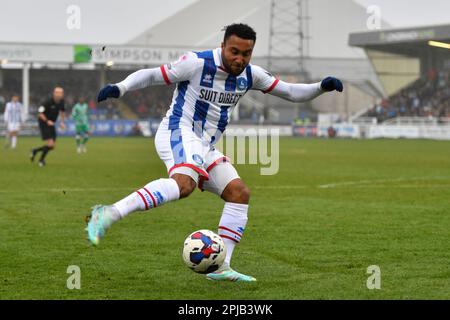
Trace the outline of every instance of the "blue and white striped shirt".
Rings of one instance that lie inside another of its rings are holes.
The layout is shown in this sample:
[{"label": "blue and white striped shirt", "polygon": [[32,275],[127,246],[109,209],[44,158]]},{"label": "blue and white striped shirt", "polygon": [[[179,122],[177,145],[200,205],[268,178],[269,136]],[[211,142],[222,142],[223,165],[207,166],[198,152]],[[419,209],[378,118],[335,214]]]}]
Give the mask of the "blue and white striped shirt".
[{"label": "blue and white striped shirt", "polygon": [[172,103],[166,115],[166,122],[168,118],[168,129],[178,129],[180,125],[191,126],[198,134],[202,135],[213,143],[217,142],[224,131],[229,122],[231,113],[241,98],[248,90],[253,89],[265,91],[278,81],[273,76],[265,72],[262,68],[249,64],[243,72],[237,76],[227,73],[221,66],[221,48],[202,52],[189,52],[183,56],[176,62],[161,66],[161,71],[166,84],[177,83],[177,88],[174,93]]},{"label": "blue and white striped shirt", "polygon": [[279,80],[259,66],[248,64],[240,75],[235,76],[225,71],[222,65],[222,48],[200,52],[188,52],[175,62],[163,65],[159,68],[145,69],[138,70],[130,75],[124,80],[117,84],[122,97],[126,92],[143,88],[154,85],[167,84],[177,84],[170,107],[161,125],[170,130],[176,130],[180,128],[191,128],[198,136],[212,144],[216,143],[225,130],[230,120],[230,115],[242,96],[250,90],[257,90],[275,95],[293,102],[304,102],[315,98],[324,92],[321,88],[321,83],[307,84],[292,84]]},{"label": "blue and white striped shirt", "polygon": [[22,104],[19,102],[11,102],[13,101],[6,103],[6,106],[4,114],[4,120],[6,123],[13,124],[20,124],[22,121]]}]

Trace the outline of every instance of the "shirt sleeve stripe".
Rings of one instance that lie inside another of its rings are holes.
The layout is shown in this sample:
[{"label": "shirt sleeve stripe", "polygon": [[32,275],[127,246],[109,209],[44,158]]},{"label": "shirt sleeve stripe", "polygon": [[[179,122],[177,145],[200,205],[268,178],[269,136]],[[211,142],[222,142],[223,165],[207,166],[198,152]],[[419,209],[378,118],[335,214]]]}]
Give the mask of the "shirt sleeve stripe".
[{"label": "shirt sleeve stripe", "polygon": [[271,86],[266,90],[262,92],[264,93],[270,93],[276,86],[280,80],[279,79],[275,79]]},{"label": "shirt sleeve stripe", "polygon": [[164,66],[163,64],[160,68],[165,82],[166,82],[167,85],[171,85],[171,83],[169,79],[166,71]]}]

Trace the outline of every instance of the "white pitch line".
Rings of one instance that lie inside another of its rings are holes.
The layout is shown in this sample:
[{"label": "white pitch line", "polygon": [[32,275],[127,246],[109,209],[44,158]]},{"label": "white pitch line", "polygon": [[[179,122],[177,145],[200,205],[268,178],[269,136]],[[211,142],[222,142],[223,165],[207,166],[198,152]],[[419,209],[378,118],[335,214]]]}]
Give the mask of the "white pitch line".
[{"label": "white pitch line", "polygon": [[448,177],[417,177],[413,178],[403,178],[385,179],[365,180],[353,181],[349,181],[336,183],[324,184],[317,186],[319,188],[323,189],[340,187],[360,185],[371,184],[389,183],[396,182],[408,182],[415,181],[438,180],[449,180],[450,178]]},{"label": "white pitch line", "polygon": [[78,192],[93,192],[98,191],[102,192],[115,191],[120,191],[127,190],[131,192],[132,191],[137,189],[139,188],[127,188],[123,187],[125,188],[56,188],[42,189],[30,191],[22,190],[24,189],[18,190],[0,190],[0,193],[17,193],[21,192],[42,193],[49,193]]},{"label": "white pitch line", "polygon": [[[74,192],[98,192],[121,191],[127,191],[131,192],[140,188],[136,187],[134,188],[58,188],[42,189],[33,191],[33,193],[60,193],[67,192],[65,193]],[[252,188],[259,189],[300,189],[311,188],[311,186],[301,185],[281,185],[277,186],[252,186]],[[24,192],[32,192],[21,189],[22,190],[0,190],[0,194],[15,193]]]},{"label": "white pitch line", "polygon": [[450,189],[450,185],[415,185],[411,184],[409,185],[395,185],[391,186],[383,185],[360,186],[355,186],[355,188],[389,188],[393,189],[398,188],[398,189],[405,188],[411,188],[430,189]]},{"label": "white pitch line", "polygon": [[132,190],[136,190],[140,188],[126,188],[122,187],[124,188],[56,188],[48,189],[48,192],[64,192],[62,191],[69,192],[76,192],[95,191],[113,191]]},{"label": "white pitch line", "polygon": [[[376,182],[373,180],[361,180],[359,181],[353,181],[341,182],[337,183],[323,184],[316,187],[319,188],[324,188],[322,189],[330,188],[334,188],[342,186],[351,186],[361,184],[366,184]],[[379,182],[381,181],[376,181]]]},{"label": "white pitch line", "polygon": [[[321,189],[326,189],[342,187],[375,188],[449,188],[450,185],[416,185],[412,184],[394,185],[391,186],[387,185],[382,185],[383,183],[400,182],[425,181],[428,180],[439,180],[443,181],[448,180],[450,181],[450,177],[419,177],[415,178],[403,178],[389,179],[367,180],[349,181],[336,183],[324,184],[316,186],[304,185],[260,185],[250,186],[251,188],[258,189],[275,190],[280,189],[284,190],[297,189],[312,189],[316,188]],[[99,187],[95,188],[66,188],[62,187],[60,188],[54,188],[34,190],[27,191],[23,189],[17,190],[0,190],[0,194],[5,194],[25,192],[36,193],[58,193],[81,192],[99,192],[122,191],[131,192],[140,188],[138,187],[102,188]]]},{"label": "white pitch line", "polygon": [[261,189],[300,189],[311,188],[311,186],[303,185],[276,185],[272,186],[250,186],[250,188]]}]

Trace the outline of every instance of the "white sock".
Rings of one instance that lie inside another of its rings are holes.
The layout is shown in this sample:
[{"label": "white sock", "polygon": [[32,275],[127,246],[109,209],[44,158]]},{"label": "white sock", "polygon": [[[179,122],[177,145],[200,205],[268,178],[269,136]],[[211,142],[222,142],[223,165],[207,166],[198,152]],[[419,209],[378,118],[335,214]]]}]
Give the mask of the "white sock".
[{"label": "white sock", "polygon": [[218,233],[222,238],[224,242],[227,249],[224,265],[229,266],[230,264],[232,255],[235,247],[240,241],[245,228],[247,223],[248,218],[247,214],[249,205],[245,204],[241,204],[226,202],[224,206],[223,212],[219,224],[219,228]]},{"label": "white sock", "polygon": [[13,149],[16,148],[17,142],[17,136],[12,136],[11,139],[11,146]]},{"label": "white sock", "polygon": [[121,218],[123,218],[132,212],[140,210],[140,211],[154,208],[171,201],[178,200],[180,196],[179,188],[177,183],[173,178],[169,178],[167,179],[159,179],[149,183],[140,189],[114,204],[114,206],[120,214]]}]

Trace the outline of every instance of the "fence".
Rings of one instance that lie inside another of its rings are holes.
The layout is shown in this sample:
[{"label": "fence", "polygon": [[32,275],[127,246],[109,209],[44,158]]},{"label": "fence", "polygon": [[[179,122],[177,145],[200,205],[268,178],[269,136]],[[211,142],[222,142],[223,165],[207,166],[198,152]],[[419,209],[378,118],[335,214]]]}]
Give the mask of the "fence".
[{"label": "fence", "polygon": [[[277,125],[270,126],[248,125],[230,124],[228,128],[231,135],[237,129],[243,129],[245,133],[249,129],[277,129],[278,135],[283,136],[312,137],[330,137],[330,128],[337,138],[365,138],[369,139],[386,138],[427,139],[446,140],[450,140],[450,121],[420,121],[416,119],[414,124],[398,124],[404,122],[394,122],[390,124],[371,124],[369,120],[361,123],[337,123],[330,125],[319,125],[315,124],[305,125]],[[128,120],[96,120],[90,122],[90,129],[93,136],[145,136],[147,137],[154,136],[159,125],[160,119],[141,120],[140,121]],[[21,128],[20,135],[25,136],[37,136],[39,133],[37,121],[23,123]],[[70,120],[66,122],[66,130],[57,129],[60,136],[75,136],[75,123]],[[5,125],[2,121],[0,124],[0,134],[5,135]]]}]

